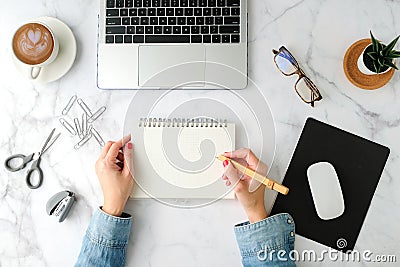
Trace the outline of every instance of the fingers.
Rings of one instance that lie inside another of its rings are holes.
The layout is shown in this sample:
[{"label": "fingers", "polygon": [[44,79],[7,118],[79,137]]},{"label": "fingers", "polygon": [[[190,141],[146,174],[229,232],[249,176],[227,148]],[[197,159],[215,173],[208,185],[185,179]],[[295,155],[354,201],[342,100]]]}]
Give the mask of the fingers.
[{"label": "fingers", "polygon": [[230,162],[225,167],[224,177],[225,176],[227,178],[226,181],[229,181],[231,185],[232,184],[235,184],[240,181],[240,176],[238,172]]},{"label": "fingers", "polygon": [[105,155],[105,159],[111,162],[114,162],[116,159],[118,155],[119,151],[125,144],[131,140],[131,136],[129,135],[127,136],[126,136],[116,142],[112,144],[108,151],[106,157]]},{"label": "fingers", "polygon": [[123,170],[124,175],[128,175],[127,176],[131,174],[133,178],[134,174],[133,163],[133,144],[130,142],[126,144],[124,152],[125,152],[124,159],[124,164],[125,166]]},{"label": "fingers", "polygon": [[108,152],[111,146],[114,142],[110,141],[108,141],[104,147],[99,158],[104,159]]},{"label": "fingers", "polygon": [[246,148],[242,148],[231,152],[226,152],[225,151],[224,156],[231,158],[245,159],[247,161],[250,154],[251,153],[252,153],[250,149]]}]

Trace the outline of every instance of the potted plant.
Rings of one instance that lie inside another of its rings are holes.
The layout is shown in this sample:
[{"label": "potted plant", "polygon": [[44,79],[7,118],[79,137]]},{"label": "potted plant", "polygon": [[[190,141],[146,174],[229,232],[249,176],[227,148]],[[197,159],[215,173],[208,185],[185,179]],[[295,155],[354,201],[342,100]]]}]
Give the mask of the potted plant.
[{"label": "potted plant", "polygon": [[400,52],[393,49],[397,42],[400,36],[399,36],[387,45],[382,44],[380,41],[376,40],[371,31],[370,30],[371,40],[371,44],[367,46],[361,54],[358,60],[357,64],[360,71],[365,74],[370,75],[382,74],[389,71],[392,68],[398,70],[397,66],[395,64],[395,59],[400,57]]}]

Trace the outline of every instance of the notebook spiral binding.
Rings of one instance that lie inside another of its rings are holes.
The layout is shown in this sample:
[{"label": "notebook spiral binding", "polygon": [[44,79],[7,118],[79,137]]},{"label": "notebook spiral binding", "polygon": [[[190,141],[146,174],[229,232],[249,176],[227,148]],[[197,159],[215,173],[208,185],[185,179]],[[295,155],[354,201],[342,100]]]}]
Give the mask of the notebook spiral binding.
[{"label": "notebook spiral binding", "polygon": [[199,118],[188,119],[182,118],[174,118],[170,119],[162,118],[141,118],[139,122],[139,127],[208,127],[212,128],[219,127],[227,127],[227,120],[225,119]]}]

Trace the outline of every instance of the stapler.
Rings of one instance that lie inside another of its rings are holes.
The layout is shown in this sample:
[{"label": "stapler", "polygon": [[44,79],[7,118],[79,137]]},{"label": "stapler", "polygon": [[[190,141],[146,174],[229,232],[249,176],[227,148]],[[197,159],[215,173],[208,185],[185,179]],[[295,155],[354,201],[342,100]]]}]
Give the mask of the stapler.
[{"label": "stapler", "polygon": [[75,195],[73,192],[65,190],[58,193],[51,197],[48,201],[46,205],[46,210],[48,215],[50,216],[54,215],[53,216],[57,217],[59,222],[63,222],[64,220],[67,216],[75,200]]}]

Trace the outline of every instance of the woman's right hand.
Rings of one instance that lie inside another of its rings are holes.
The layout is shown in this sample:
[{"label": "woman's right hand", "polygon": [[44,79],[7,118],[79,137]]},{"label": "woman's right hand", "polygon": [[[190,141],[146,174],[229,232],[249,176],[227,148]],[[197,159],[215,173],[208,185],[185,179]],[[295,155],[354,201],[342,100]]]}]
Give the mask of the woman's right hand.
[{"label": "woman's right hand", "polygon": [[[224,161],[223,164],[225,168],[225,172],[222,179],[225,180],[227,186],[234,185],[234,190],[238,199],[243,207],[251,224],[263,220],[268,216],[264,204],[264,199],[265,185],[240,172],[228,161]],[[263,175],[266,175],[268,169],[265,163],[261,162],[250,149],[243,148],[232,152],[225,152],[223,156],[236,160],[241,164]]]}]

